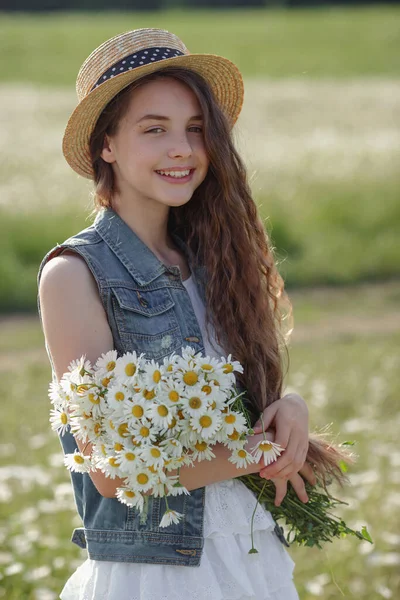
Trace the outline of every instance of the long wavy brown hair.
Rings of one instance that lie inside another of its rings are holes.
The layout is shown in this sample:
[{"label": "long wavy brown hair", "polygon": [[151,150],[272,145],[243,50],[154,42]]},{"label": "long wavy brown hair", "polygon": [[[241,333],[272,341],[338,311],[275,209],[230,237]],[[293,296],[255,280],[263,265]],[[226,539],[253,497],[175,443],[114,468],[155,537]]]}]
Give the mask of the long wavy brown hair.
[{"label": "long wavy brown hair", "polygon": [[[238,377],[240,383],[247,391],[246,405],[253,425],[267,406],[281,397],[285,365],[288,357],[286,342],[292,329],[292,307],[276,264],[274,250],[264,227],[250,189],[244,164],[234,145],[230,123],[218,104],[207,82],[199,75],[187,69],[168,67],[134,82],[118,93],[102,112],[91,137],[90,148],[95,177],[94,212],[112,205],[113,195],[118,192],[111,165],[101,158],[105,135],[113,136],[117,131],[119,122],[128,109],[131,94],[140,86],[160,78],[172,77],[185,84],[194,92],[202,108],[205,146],[210,163],[207,175],[188,203],[180,207],[172,207],[169,214],[168,229],[182,238],[190,249],[196,265],[205,267],[206,320],[213,324],[218,342],[243,364],[244,374]],[[316,474],[324,481],[332,477],[342,483],[344,477],[339,465],[342,459],[349,459],[349,454],[325,440],[322,435],[311,436],[307,460],[314,465]]]},{"label": "long wavy brown hair", "polygon": [[276,268],[273,251],[250,190],[244,165],[234,146],[229,122],[216,101],[210,88],[200,75],[182,68],[167,68],[136,81],[117,95],[104,110],[93,132],[90,145],[95,178],[95,195],[96,209],[105,206],[112,206],[112,197],[116,190],[112,167],[100,157],[105,135],[115,135],[120,120],[127,109],[131,95],[138,87],[156,79],[172,77],[187,85],[197,96],[203,115],[205,147],[210,161],[207,176],[187,204],[170,209],[168,229],[182,238],[193,252],[196,264],[205,266],[207,275],[205,286],[207,309],[207,320],[213,324],[218,342],[243,364],[244,374],[240,382],[247,390],[249,407],[255,415],[281,396],[283,378],[282,351],[285,347],[281,334],[283,300],[290,309],[290,303],[284,291],[284,283]]}]

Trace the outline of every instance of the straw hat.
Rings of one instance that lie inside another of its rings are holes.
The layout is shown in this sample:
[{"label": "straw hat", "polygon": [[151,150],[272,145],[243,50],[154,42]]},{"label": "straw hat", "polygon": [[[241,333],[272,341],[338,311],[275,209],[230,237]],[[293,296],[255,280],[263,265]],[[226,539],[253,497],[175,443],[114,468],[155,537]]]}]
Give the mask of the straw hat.
[{"label": "straw hat", "polygon": [[232,126],[237,121],[243,102],[244,89],[242,77],[237,67],[225,57],[209,54],[191,54],[181,40],[175,35],[165,30],[157,29],[138,29],[133,31],[129,31],[109,39],[92,52],[82,65],[77,77],[76,87],[79,103],[68,121],[63,140],[63,152],[67,161],[74,171],[90,180],[94,178],[91,162],[89,146],[90,138],[101,112],[117,93],[137,79],[170,66],[183,67],[200,74],[208,83],[212,89],[217,101],[227,116]]}]

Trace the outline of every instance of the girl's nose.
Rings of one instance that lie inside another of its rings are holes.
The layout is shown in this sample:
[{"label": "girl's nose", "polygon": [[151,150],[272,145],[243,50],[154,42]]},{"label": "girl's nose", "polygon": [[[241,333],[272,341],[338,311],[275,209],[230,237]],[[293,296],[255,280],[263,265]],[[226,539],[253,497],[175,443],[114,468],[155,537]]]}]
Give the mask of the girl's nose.
[{"label": "girl's nose", "polygon": [[185,137],[181,137],[175,141],[175,142],[170,148],[168,152],[169,157],[173,158],[178,157],[190,157],[192,154],[192,148],[187,138]]}]

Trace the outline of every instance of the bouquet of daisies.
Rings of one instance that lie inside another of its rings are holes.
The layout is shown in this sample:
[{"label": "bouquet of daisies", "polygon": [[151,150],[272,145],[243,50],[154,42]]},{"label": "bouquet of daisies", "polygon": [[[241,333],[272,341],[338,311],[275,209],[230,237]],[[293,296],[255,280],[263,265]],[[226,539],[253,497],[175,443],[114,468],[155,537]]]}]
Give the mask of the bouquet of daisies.
[{"label": "bouquet of daisies", "polygon": [[64,457],[68,469],[81,473],[90,471],[94,468],[103,472],[110,478],[118,477],[124,479],[124,486],[117,488],[116,497],[122,502],[143,512],[144,493],[150,490],[153,496],[165,497],[166,511],[161,520],[160,528],[178,522],[183,515],[169,509],[167,496],[191,493],[179,482],[179,470],[182,465],[193,465],[194,461],[209,460],[215,457],[211,446],[220,441],[233,452],[228,460],[240,467],[260,460],[263,452],[267,463],[279,456],[282,449],[276,444],[259,442],[250,452],[244,448],[250,431],[244,413],[233,409],[232,405],[238,398],[235,382],[235,372],[243,372],[241,365],[229,355],[226,360],[204,357],[187,345],[181,356],[174,354],[160,364],[131,352],[118,358],[115,350],[102,355],[93,367],[84,357],[72,363],[58,384],[51,383],[49,393],[52,405],[50,420],[52,429],[63,434],[68,424],[72,434],[82,441],[93,444],[92,455],[77,451]]},{"label": "bouquet of daisies", "polygon": [[[165,497],[166,509],[159,526],[166,527],[179,521],[183,515],[169,508],[168,496],[191,493],[179,481],[180,467],[215,458],[212,448],[219,441],[232,451],[229,460],[239,468],[264,459],[265,464],[275,461],[284,449],[265,438],[249,449],[244,448],[253,430],[241,396],[237,391],[235,373],[244,373],[241,364],[229,356],[220,360],[203,355],[188,346],[182,349],[182,355],[172,354],[160,364],[132,351],[117,358],[117,351],[113,350],[102,355],[93,367],[84,356],[72,362],[58,383],[50,382],[49,395],[53,407],[50,412],[51,428],[62,436],[70,426],[70,432],[87,445],[83,452],[77,451],[64,457],[64,463],[69,470],[81,473],[100,470],[112,479],[121,478],[124,484],[115,491],[119,501],[142,512],[148,493],[155,497]],[[297,534],[296,541],[310,545],[310,531],[317,544],[344,533],[351,533],[367,540],[365,532],[353,532],[339,519],[330,516],[329,511],[335,501],[327,494],[324,480],[322,493],[309,490],[309,495],[314,503],[314,512],[306,518],[307,509],[293,493],[278,507],[273,506],[273,484],[256,474],[239,477],[257,497],[254,513],[259,502],[269,509],[276,520],[283,517]],[[89,442],[92,446],[91,454],[84,454]],[[327,531],[325,525],[333,522],[336,526]],[[252,543],[251,553],[257,551]]]}]

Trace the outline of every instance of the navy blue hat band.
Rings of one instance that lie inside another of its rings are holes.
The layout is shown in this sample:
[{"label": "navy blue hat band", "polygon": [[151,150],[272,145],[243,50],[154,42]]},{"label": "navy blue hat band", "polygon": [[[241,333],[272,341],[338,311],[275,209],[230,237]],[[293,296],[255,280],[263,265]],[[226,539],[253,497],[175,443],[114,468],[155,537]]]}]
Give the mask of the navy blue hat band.
[{"label": "navy blue hat band", "polygon": [[126,72],[138,67],[171,58],[184,55],[184,53],[178,50],[164,47],[156,47],[152,48],[148,48],[127,56],[120,60],[109,68],[97,81],[93,86],[90,91],[92,91],[106,81],[124,72]]}]

